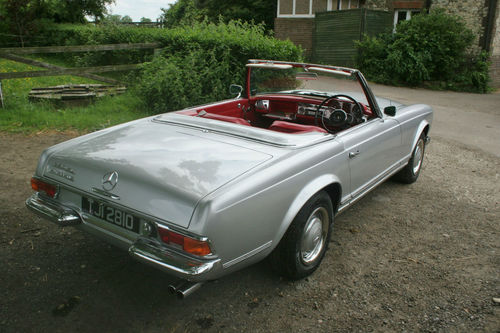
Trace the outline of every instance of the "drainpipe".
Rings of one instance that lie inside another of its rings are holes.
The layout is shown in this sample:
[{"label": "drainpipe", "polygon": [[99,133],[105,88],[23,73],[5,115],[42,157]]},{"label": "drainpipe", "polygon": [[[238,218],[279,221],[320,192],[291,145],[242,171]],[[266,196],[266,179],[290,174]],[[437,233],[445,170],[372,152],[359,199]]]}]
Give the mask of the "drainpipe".
[{"label": "drainpipe", "polygon": [[497,0],[485,0],[485,4],[488,8],[488,12],[483,22],[483,26],[485,29],[483,36],[481,39],[480,44],[481,48],[485,51],[490,52],[493,34],[495,19],[496,16]]},{"label": "drainpipe", "polygon": [[432,0],[426,0],[425,3],[425,10],[427,14],[429,14],[431,6],[432,6]]}]

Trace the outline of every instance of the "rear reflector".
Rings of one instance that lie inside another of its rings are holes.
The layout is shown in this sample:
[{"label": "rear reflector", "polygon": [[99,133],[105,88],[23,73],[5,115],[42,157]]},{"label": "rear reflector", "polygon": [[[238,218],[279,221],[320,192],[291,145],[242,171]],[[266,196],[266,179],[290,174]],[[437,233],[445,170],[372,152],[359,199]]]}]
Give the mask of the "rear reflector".
[{"label": "rear reflector", "polygon": [[43,192],[48,195],[48,196],[53,198],[56,196],[57,192],[57,186],[50,184],[44,182],[36,178],[32,177],[31,180],[31,186],[33,190],[39,192]]},{"label": "rear reflector", "polygon": [[176,245],[182,248],[185,252],[199,256],[203,256],[211,254],[211,250],[208,242],[204,241],[197,240],[177,233],[170,230],[159,227],[158,232],[162,241],[167,244]]}]

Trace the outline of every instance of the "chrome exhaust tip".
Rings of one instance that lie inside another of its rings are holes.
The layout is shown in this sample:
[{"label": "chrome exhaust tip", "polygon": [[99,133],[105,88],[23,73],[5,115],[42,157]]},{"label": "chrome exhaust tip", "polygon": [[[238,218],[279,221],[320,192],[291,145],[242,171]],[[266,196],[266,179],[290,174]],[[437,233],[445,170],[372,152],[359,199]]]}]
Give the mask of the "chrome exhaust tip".
[{"label": "chrome exhaust tip", "polygon": [[170,284],[168,287],[168,291],[173,295],[175,295],[178,289],[181,288],[184,283],[186,283],[186,281],[182,280],[183,281],[179,281],[174,284]]},{"label": "chrome exhaust tip", "polygon": [[175,294],[177,298],[182,299],[186,298],[187,297],[199,289],[203,284],[202,282],[181,281],[181,282],[174,285],[174,284],[168,286],[168,289],[171,294]]}]

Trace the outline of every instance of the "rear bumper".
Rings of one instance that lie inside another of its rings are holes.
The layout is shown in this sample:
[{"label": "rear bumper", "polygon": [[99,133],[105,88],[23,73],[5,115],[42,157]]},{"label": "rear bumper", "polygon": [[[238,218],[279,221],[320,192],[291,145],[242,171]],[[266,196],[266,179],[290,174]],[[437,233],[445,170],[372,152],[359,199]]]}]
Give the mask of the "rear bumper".
[{"label": "rear bumper", "polygon": [[153,266],[170,274],[186,280],[199,282],[217,278],[216,273],[221,271],[222,267],[220,259],[200,260],[180,254],[160,245],[156,241],[152,241],[146,238],[140,238],[128,249],[131,256],[139,261]]},{"label": "rear bumper", "polygon": [[29,198],[28,198],[26,202],[26,206],[35,213],[40,216],[50,221],[62,226],[76,225],[82,223],[81,217],[79,215],[76,211],[70,208],[64,206],[48,198],[43,197],[36,193]]},{"label": "rear bumper", "polygon": [[[219,276],[222,270],[222,265],[219,258],[201,259],[191,257],[178,252],[163,245],[158,240],[139,236],[129,239],[104,229],[93,222],[94,217],[88,215],[75,210],[47,197],[36,193],[26,200],[26,205],[31,211],[44,218],[61,226],[76,226],[102,238],[122,248],[126,248],[132,257],[141,262],[148,264],[179,278],[197,282],[213,279]],[[112,225],[111,228],[118,228]]]}]

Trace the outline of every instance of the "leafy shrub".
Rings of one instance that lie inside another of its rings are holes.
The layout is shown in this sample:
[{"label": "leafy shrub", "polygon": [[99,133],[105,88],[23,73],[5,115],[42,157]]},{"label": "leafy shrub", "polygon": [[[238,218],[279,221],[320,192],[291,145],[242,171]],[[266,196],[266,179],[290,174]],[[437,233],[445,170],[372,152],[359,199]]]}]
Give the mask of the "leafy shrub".
[{"label": "leafy shrub", "polygon": [[193,49],[171,55],[167,54],[155,57],[153,61],[144,65],[142,76],[138,89],[139,93],[149,105],[154,112],[164,112],[179,109],[197,104],[202,104],[217,100],[228,98],[228,90],[230,82],[243,82],[243,76],[241,71],[234,71],[231,65],[230,49],[221,50],[211,49],[206,50],[195,46]]},{"label": "leafy shrub", "polygon": [[[245,62],[250,57],[260,57],[283,60],[287,59],[296,60],[300,58],[302,51],[290,42],[278,40],[267,35],[264,26],[236,21],[232,21],[226,24],[221,22],[217,24],[204,22],[195,24],[190,27],[181,27],[173,29],[162,29],[134,27],[111,24],[103,25],[52,25],[39,34],[39,45],[95,45],[104,44],[158,42],[161,48],[173,53],[192,48],[192,44],[207,48],[229,47],[236,58]],[[111,64],[133,62],[140,62],[144,60],[151,60],[151,51],[135,51],[128,50],[124,51],[91,52],[78,54],[76,58],[72,58],[77,65],[84,65]]]},{"label": "leafy shrub", "polygon": [[474,54],[472,50],[473,34],[465,25],[459,17],[445,14],[442,10],[436,10],[427,15],[422,14],[414,16],[411,20],[398,24],[396,33],[392,34],[388,33],[373,37],[367,37],[357,44],[359,50],[358,67],[372,80],[383,83],[400,84],[415,86],[425,84],[450,89],[486,92],[488,88],[488,65],[484,54]]},{"label": "leafy shrub", "polygon": [[230,83],[237,83],[244,86],[244,81],[246,70],[244,66],[248,59],[253,58],[301,61],[301,50],[288,41],[281,41],[265,35],[263,26],[236,22],[225,24],[200,23],[192,27],[172,29],[164,37],[162,44],[166,46],[151,62],[143,65],[143,72],[138,89],[152,109],[157,112],[163,112],[175,110],[191,105],[207,103],[229,97],[228,92]]}]

